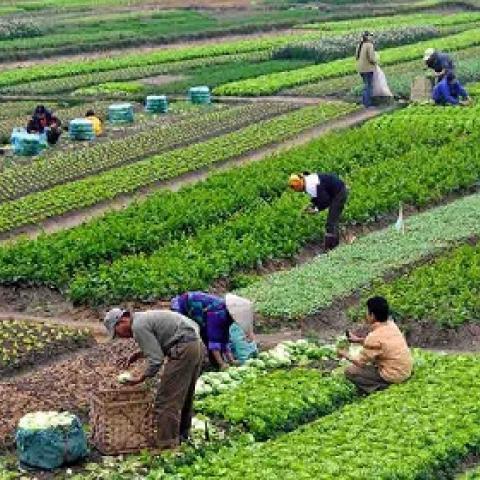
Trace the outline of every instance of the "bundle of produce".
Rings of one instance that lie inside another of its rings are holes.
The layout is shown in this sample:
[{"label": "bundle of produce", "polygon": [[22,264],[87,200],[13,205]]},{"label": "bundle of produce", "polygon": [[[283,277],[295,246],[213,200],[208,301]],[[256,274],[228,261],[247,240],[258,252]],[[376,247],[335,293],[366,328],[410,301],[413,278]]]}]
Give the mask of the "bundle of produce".
[{"label": "bundle of produce", "polygon": [[190,101],[194,104],[211,104],[211,95],[210,90],[208,86],[199,86],[190,88],[189,93],[189,97]]},{"label": "bundle of produce", "polygon": [[87,140],[89,141],[95,139],[95,134],[93,128],[93,124],[90,120],[83,118],[76,118],[71,121],[69,125],[69,133],[70,137],[74,140]]},{"label": "bundle of produce", "polygon": [[166,113],[168,110],[168,101],[166,95],[150,95],[152,96],[147,96],[145,110],[150,113]]},{"label": "bundle of produce", "polygon": [[87,456],[88,452],[87,441],[78,417],[67,412],[60,413],[53,411],[45,412],[39,411],[25,415],[20,421],[16,434],[17,451],[21,464],[32,467],[50,470],[78,461]]},{"label": "bundle of produce", "polygon": [[131,123],[134,121],[134,117],[133,106],[129,103],[122,104],[116,104],[109,106],[109,121],[113,124]]}]

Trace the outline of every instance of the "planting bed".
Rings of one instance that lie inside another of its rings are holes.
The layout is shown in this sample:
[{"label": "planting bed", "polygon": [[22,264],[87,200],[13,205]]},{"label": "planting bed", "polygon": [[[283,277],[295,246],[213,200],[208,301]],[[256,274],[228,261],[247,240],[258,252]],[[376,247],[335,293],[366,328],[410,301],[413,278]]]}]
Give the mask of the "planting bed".
[{"label": "planting bed", "polygon": [[[112,199],[121,194],[132,193],[141,188],[157,182],[177,177],[182,174],[233,158],[269,144],[284,140],[298,133],[355,110],[355,105],[332,103],[318,106],[308,107],[250,125],[228,134],[204,142],[138,161],[130,165],[115,168],[98,175],[69,183],[3,203],[0,207],[0,231],[5,232],[22,225],[34,223],[75,210]],[[109,151],[107,146],[107,156],[99,158],[95,156],[91,159],[80,157],[72,166],[82,172],[91,168],[88,164],[89,160],[94,162],[93,170],[98,170],[98,165],[104,168],[112,161],[124,161],[125,151]],[[69,165],[60,157],[63,170],[49,173],[49,178],[60,176],[64,177]],[[39,167],[32,165],[33,173],[38,168],[43,171],[51,169],[50,165],[39,163]],[[138,135],[144,151],[151,147],[142,141],[145,135]],[[226,128],[225,122],[218,122],[219,133]],[[233,123],[246,121],[243,117],[234,116]],[[8,182],[10,192],[23,186],[16,187]],[[41,176],[35,176],[35,182],[45,182]],[[26,184],[25,189],[31,189],[31,184]],[[102,144],[97,148],[102,149],[107,144]],[[138,149],[132,153],[138,156]]]},{"label": "planting bed", "polygon": [[49,359],[60,353],[71,351],[92,344],[92,339],[87,331],[61,326],[51,326],[46,324],[14,320],[1,320],[0,325],[0,377],[17,369],[30,365],[36,365],[42,361]]}]

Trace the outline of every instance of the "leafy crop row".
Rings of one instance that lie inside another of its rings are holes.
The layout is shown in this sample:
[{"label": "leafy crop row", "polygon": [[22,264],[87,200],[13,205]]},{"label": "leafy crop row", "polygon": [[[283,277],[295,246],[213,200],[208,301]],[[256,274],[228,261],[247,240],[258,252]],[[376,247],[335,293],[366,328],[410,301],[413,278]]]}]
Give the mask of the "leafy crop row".
[{"label": "leafy crop row", "polygon": [[[229,83],[216,88],[213,93],[220,95],[267,95],[295,86],[354,73],[356,69],[353,59],[348,58],[333,61],[329,63],[311,66],[289,72],[285,72],[261,76],[252,79]],[[381,52],[381,64],[388,65],[421,58],[426,48],[431,47],[431,42],[425,41],[411,45],[386,49]],[[480,44],[480,32],[477,28],[460,33],[437,39],[435,45],[437,49],[457,50],[462,49]]]},{"label": "leafy crop row", "polygon": [[[345,57],[354,55],[356,46],[358,42],[358,33],[353,32],[339,36],[328,37],[309,42],[297,43],[279,48],[273,52],[272,57],[276,59],[302,59],[314,61],[317,63],[323,63]],[[441,35],[441,31],[437,28],[425,26],[427,27],[418,27],[396,28],[378,32],[375,37],[375,45],[377,49],[407,44],[412,43],[431,38],[437,37]]]},{"label": "leafy crop row", "polygon": [[329,414],[345,403],[351,401],[355,395],[355,389],[353,385],[342,377],[337,377],[314,370],[297,368],[290,370],[279,370],[243,383],[242,385],[220,395],[207,398],[196,405],[197,410],[219,420],[227,422],[231,425],[242,425],[259,440],[270,438],[279,431],[290,431],[313,418]]},{"label": "leafy crop row", "polygon": [[327,120],[351,111],[356,107],[345,104],[341,105],[333,103],[318,107],[308,107],[246,127],[238,131],[205,142],[139,161],[133,164],[111,170],[95,176],[28,195],[19,199],[3,203],[0,207],[0,231],[7,231],[22,225],[33,223],[77,209],[93,205],[113,198],[123,193],[131,193],[139,188],[161,180],[169,179],[190,171],[232,158],[265,145],[278,141],[319,124]]},{"label": "leafy crop row", "polygon": [[[242,40],[197,46],[190,46],[182,48],[162,49],[153,52],[129,54],[100,59],[91,59],[80,62],[76,61],[64,61],[53,64],[32,66],[19,69],[5,70],[0,73],[0,87],[37,80],[67,77],[74,75],[117,70],[133,67],[141,67],[185,60],[197,59],[222,55],[232,55],[251,52],[268,51],[273,48],[291,42],[291,35],[282,34],[263,38]],[[305,33],[298,36],[298,41],[316,39],[323,33]]]},{"label": "leafy crop row", "polygon": [[[175,240],[181,239],[185,234],[194,234],[207,227],[212,228],[231,218],[235,219],[245,210],[255,210],[259,204],[265,209],[267,218],[269,205],[285,191],[285,179],[291,171],[300,171],[304,169],[334,171],[342,175],[354,176],[354,172],[358,169],[404,156],[417,145],[430,145],[433,137],[438,147],[448,144],[464,130],[462,118],[458,120],[458,130],[446,130],[438,137],[439,128],[450,118],[447,110],[438,109],[429,114],[429,121],[406,119],[403,112],[397,112],[391,118],[399,118],[399,125],[376,126],[376,122],[370,122],[360,128],[345,132],[332,134],[304,146],[274,157],[227,172],[211,176],[204,182],[184,188],[178,193],[160,192],[143,202],[71,230],[43,237],[35,241],[25,241],[0,250],[0,278],[6,282],[30,281],[50,284],[63,289],[69,285],[75,275],[86,270],[93,271],[104,262],[110,262],[124,255],[138,253],[149,254]],[[286,226],[278,241],[284,240],[294,251],[299,245],[290,243],[292,233],[309,225],[307,238],[301,231],[298,238],[302,241],[320,236],[322,232],[322,220],[299,216],[299,209],[305,200],[298,197],[292,207],[294,212],[289,212],[269,234],[267,229],[264,248],[268,250],[275,233],[288,220],[293,226]],[[468,118],[476,118],[477,109],[459,110]],[[254,256],[258,261],[272,256],[272,251]],[[226,256],[229,252],[228,248],[223,250]],[[384,205],[378,211],[386,211]],[[252,228],[246,226],[253,236]]]},{"label": "leafy crop row", "polygon": [[[392,228],[371,234],[361,238],[351,245],[344,245],[326,257],[321,256],[311,262],[288,271],[273,275],[241,292],[255,301],[258,311],[266,315],[296,318],[317,312],[322,308],[327,307],[337,298],[345,297],[392,271],[416,262],[432,254],[441,252],[458,242],[480,233],[480,222],[476,213],[480,200],[480,194],[453,202],[449,205],[411,217],[406,222],[406,234],[402,235]],[[419,297],[423,303],[424,298],[416,296],[411,301],[415,303]],[[430,304],[426,301],[425,308]]]},{"label": "leafy crop row", "polygon": [[66,77],[41,80],[34,80],[27,82],[4,87],[0,89],[4,93],[18,94],[35,92],[41,94],[57,94],[60,92],[71,91],[79,88],[112,81],[123,81],[139,79],[158,75],[182,72],[188,73],[190,69],[215,65],[232,64],[243,61],[258,61],[267,60],[271,54],[267,51],[261,52],[252,52],[240,54],[225,55],[150,65],[135,67],[128,67],[111,71],[104,71],[82,74],[78,74]]},{"label": "leafy crop row", "polygon": [[360,402],[356,402],[297,430],[262,444],[220,448],[218,453],[201,459],[190,466],[179,468],[172,479],[202,479],[211,478],[257,480],[264,479],[266,474],[273,478],[283,478],[287,480],[316,478],[328,480],[338,478],[345,480],[371,479],[384,480],[395,478],[405,480],[452,478],[455,466],[470,453],[475,453],[480,446],[480,411],[476,400],[480,392],[476,379],[480,373],[480,362],[476,356],[438,356],[425,353],[416,363],[414,376],[407,382],[370,396]]},{"label": "leafy crop row", "polygon": [[454,327],[471,322],[477,322],[480,317],[479,291],[478,287],[480,278],[480,247],[467,245],[458,248],[446,255],[436,259],[427,264],[415,269],[391,283],[375,285],[375,291],[389,299],[396,314],[404,319],[412,319],[416,321],[429,321],[438,322],[441,326]]},{"label": "leafy crop row", "polygon": [[246,126],[292,110],[292,105],[277,103],[250,104],[229,108],[210,111],[171,125],[160,125],[127,137],[80,147],[71,152],[60,151],[27,165],[10,169],[0,174],[0,201],[11,200],[67,182],[136,161],[146,157],[233,131]]},{"label": "leafy crop row", "polygon": [[[207,289],[217,278],[227,278],[234,271],[254,268],[266,259],[293,256],[306,241],[320,239],[323,232],[324,213],[313,218],[301,214],[301,207],[306,201],[305,197],[286,194],[267,203],[260,199],[244,206],[244,210],[221,224],[200,230],[194,236],[169,243],[150,256],[138,255],[124,257],[85,275],[79,274],[70,286],[69,295],[77,302],[108,302],[135,299],[148,300],[167,297],[184,290]],[[346,179],[351,192],[344,219],[350,223],[364,222],[395,209],[399,201],[419,206],[441,199],[450,192],[475,184],[480,171],[480,165],[475,145],[479,136],[471,134],[438,146],[430,137],[425,144],[397,158],[385,160],[373,160],[370,165],[354,167]],[[280,299],[273,306],[288,304],[286,308],[292,308],[310,295],[304,284],[294,281],[293,285],[300,290],[294,301],[284,293],[284,286],[278,289]],[[348,163],[334,165],[335,171],[342,173],[343,168],[352,168]],[[319,162],[329,170],[330,165],[322,158]],[[406,121],[400,123],[404,131],[408,126]],[[455,130],[452,135],[457,136],[459,132]],[[444,158],[450,159],[447,166]],[[322,297],[316,296],[315,301]]]},{"label": "leafy crop row", "polygon": [[55,354],[81,347],[91,344],[92,340],[88,332],[63,326],[51,326],[46,324],[15,320],[2,320],[0,335],[0,375],[7,373],[30,364],[38,364],[39,360],[50,358]]}]

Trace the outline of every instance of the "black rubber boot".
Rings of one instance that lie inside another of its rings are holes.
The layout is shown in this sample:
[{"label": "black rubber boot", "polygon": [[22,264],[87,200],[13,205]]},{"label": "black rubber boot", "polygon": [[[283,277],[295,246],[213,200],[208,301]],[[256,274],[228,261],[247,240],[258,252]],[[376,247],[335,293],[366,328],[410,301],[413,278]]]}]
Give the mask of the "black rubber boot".
[{"label": "black rubber boot", "polygon": [[326,233],[328,234],[325,235],[324,246],[325,251],[329,251],[334,249],[335,248],[339,245],[339,239],[338,235]]}]

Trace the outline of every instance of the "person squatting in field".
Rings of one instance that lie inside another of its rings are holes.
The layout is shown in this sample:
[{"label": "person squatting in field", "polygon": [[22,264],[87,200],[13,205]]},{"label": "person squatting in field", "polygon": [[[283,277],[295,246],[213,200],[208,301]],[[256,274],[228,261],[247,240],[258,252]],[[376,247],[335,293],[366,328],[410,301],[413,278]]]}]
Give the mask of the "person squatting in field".
[{"label": "person squatting in field", "polygon": [[47,141],[51,146],[57,143],[62,133],[61,122],[52,112],[42,105],[38,105],[27,125],[27,132],[32,133],[45,134]]},{"label": "person squatting in field", "polygon": [[444,79],[447,74],[451,73],[455,74],[455,66],[451,57],[446,53],[438,51],[432,48],[430,48],[425,51],[424,57],[424,61],[427,68],[433,70],[437,83]]},{"label": "person squatting in field", "polygon": [[466,104],[469,102],[469,97],[467,92],[463,86],[458,80],[453,73],[448,73],[435,87],[432,94],[432,97],[436,104],[446,106],[450,105],[452,106]]},{"label": "person squatting in field", "polygon": [[345,370],[345,375],[363,393],[369,393],[386,388],[392,384],[402,383],[409,379],[412,373],[413,361],[411,353],[404,336],[390,316],[388,301],[382,297],[372,297],[367,302],[367,310],[366,321],[371,332],[365,337],[357,336],[347,331],[349,342],[359,344],[363,347],[358,357],[353,357],[345,350],[339,350],[337,354],[339,358],[345,359],[353,364]]},{"label": "person squatting in field", "polygon": [[257,346],[254,340],[253,325],[254,314],[253,305],[249,300],[229,293],[223,298],[203,292],[187,292],[171,299],[171,309],[188,317],[199,325],[201,337],[208,351],[210,362],[222,370],[228,368],[229,364],[243,363],[257,354]]},{"label": "person squatting in field", "polygon": [[162,377],[155,396],[156,432],[156,443],[158,448],[175,448],[180,442],[188,440],[192,422],[195,386],[203,367],[204,349],[197,324],[181,314],[167,310],[154,310],[142,312],[132,312],[116,307],[107,313],[104,319],[105,326],[111,338],[134,339],[140,349],[122,362],[124,367],[128,367],[141,358],[145,358],[149,361],[146,370],[139,377],[128,379],[125,383],[129,385],[137,385],[156,375],[163,365]]},{"label": "person squatting in field", "polygon": [[309,213],[317,213],[328,208],[328,214],[326,223],[325,250],[330,250],[338,246],[339,242],[339,222],[348,197],[348,191],[345,184],[337,175],[328,173],[313,173],[305,172],[302,174],[292,174],[289,179],[289,185],[295,192],[304,192],[310,196],[312,205],[305,210]]}]

